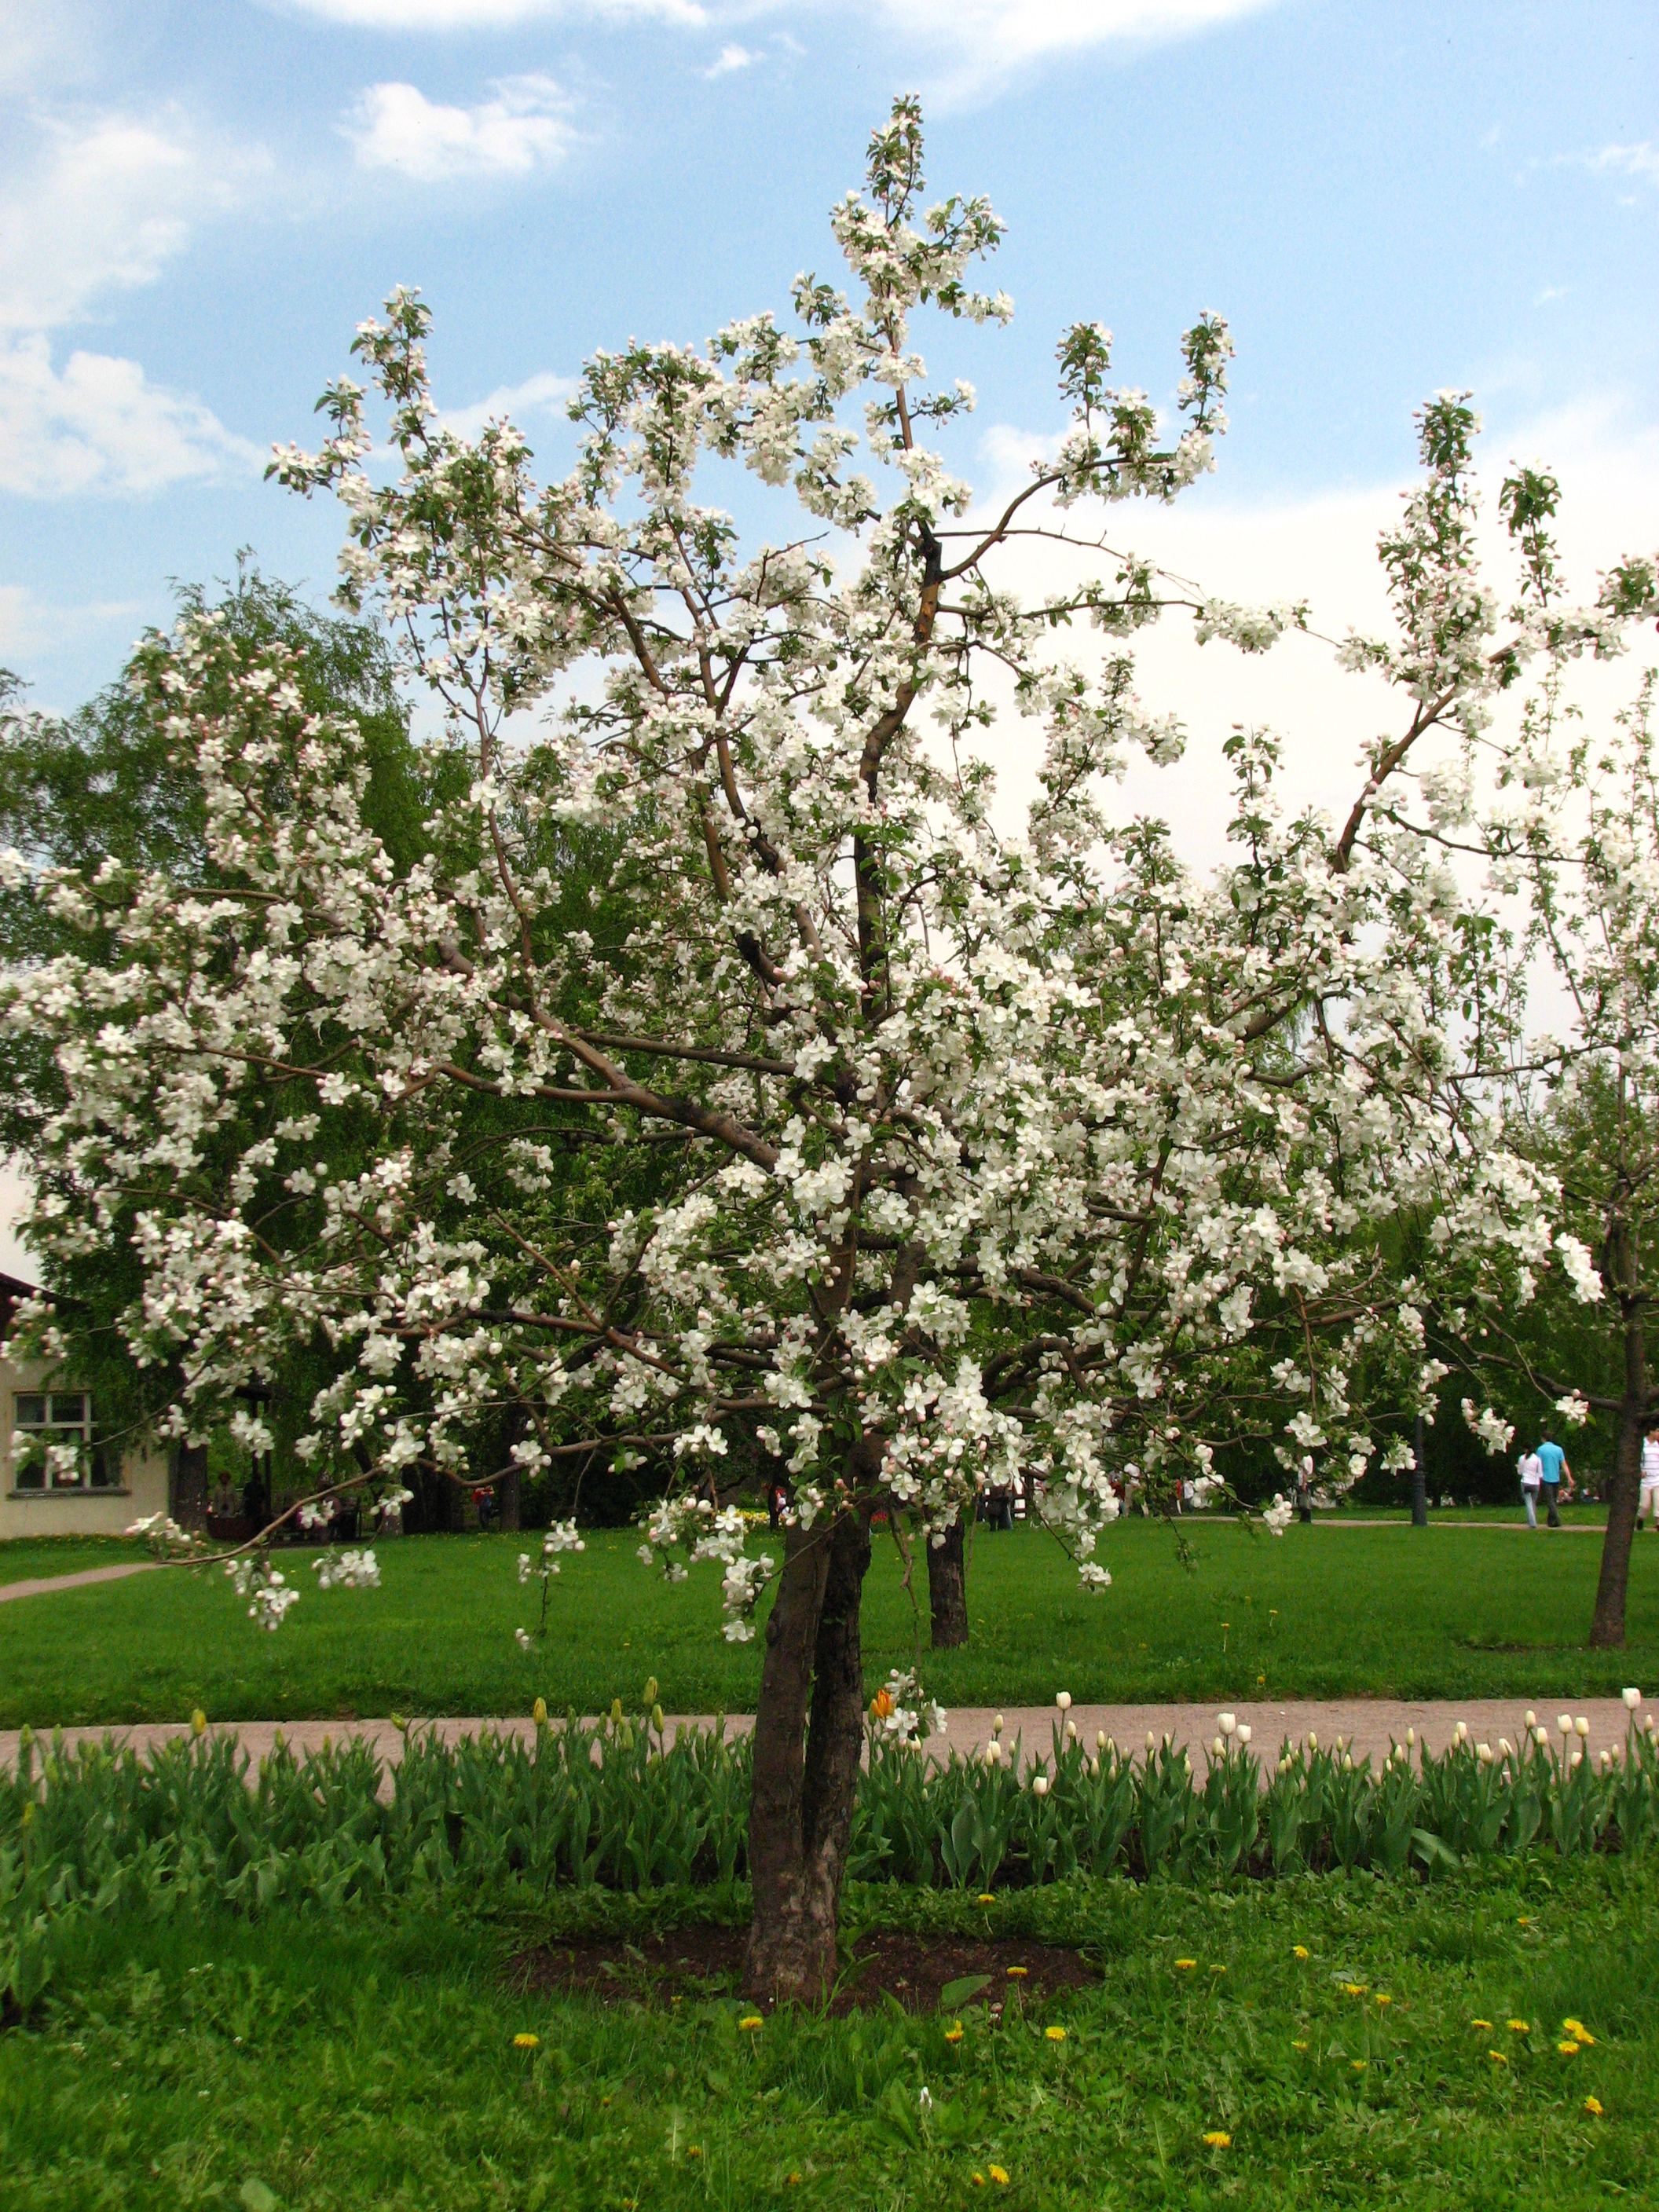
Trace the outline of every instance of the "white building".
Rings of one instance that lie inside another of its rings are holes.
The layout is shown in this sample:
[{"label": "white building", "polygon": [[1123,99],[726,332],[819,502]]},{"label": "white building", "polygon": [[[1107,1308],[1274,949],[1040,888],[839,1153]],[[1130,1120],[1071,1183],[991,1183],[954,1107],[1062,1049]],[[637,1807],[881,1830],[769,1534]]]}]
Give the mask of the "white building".
[{"label": "white building", "polygon": [[[165,1451],[124,1449],[99,1435],[96,1408],[88,1392],[75,1387],[73,1376],[39,1363],[0,1362],[0,1466],[6,1473],[0,1495],[0,1540],[69,1534],[119,1534],[137,1518],[169,1510],[169,1460]],[[12,1307],[33,1286],[0,1274],[0,1337],[9,1332]]]}]

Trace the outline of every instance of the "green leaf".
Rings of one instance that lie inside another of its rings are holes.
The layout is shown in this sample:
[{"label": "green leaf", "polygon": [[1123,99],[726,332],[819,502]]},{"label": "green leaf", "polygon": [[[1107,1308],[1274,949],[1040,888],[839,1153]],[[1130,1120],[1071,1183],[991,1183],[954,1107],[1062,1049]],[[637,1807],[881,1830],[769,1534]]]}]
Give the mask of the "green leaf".
[{"label": "green leaf", "polygon": [[968,2002],[991,1983],[992,1978],[989,1974],[979,1973],[961,1977],[948,1983],[941,1990],[939,2001],[941,2010],[954,2011]]},{"label": "green leaf", "polygon": [[245,2212],[277,2212],[279,2200],[264,2181],[256,2178],[248,2178],[242,2185],[239,2200]]}]

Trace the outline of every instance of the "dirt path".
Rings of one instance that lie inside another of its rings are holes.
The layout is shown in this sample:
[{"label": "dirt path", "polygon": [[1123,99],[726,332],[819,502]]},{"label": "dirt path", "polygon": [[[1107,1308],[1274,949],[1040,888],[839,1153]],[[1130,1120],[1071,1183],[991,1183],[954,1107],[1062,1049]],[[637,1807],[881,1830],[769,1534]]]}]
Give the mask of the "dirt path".
[{"label": "dirt path", "polygon": [[54,1577],[21,1580],[0,1585],[0,1603],[33,1595],[47,1595],[85,1586],[116,1581],[153,1571],[156,1562],[141,1561],[108,1565]]},{"label": "dirt path", "polygon": [[[1356,1759],[1369,1753],[1375,1762],[1411,1729],[1434,1751],[1444,1750],[1462,1720],[1475,1742],[1519,1741],[1528,1710],[1520,1701],[1475,1699],[1421,1703],[1358,1699],[1238,1704],[1231,1708],[1236,1722],[1250,1728],[1252,1749],[1269,1765],[1286,1737],[1302,1741],[1311,1733],[1326,1747],[1341,1740]],[[1188,1747],[1200,1778],[1219,1722],[1216,1706],[1183,1705],[1079,1705],[1067,1717],[1089,1747],[1103,1733],[1127,1751],[1144,1752],[1147,1734]],[[351,1739],[367,1740],[389,1765],[401,1758],[404,1737],[390,1719],[229,1723],[214,1732],[234,1735],[254,1763],[270,1752],[278,1735],[297,1753]],[[1536,1718],[1555,1735],[1559,1716],[1587,1719],[1591,1751],[1625,1742],[1631,1716],[1618,1698],[1539,1701]],[[1049,1753],[1057,1710],[1009,1707],[1002,1715],[1002,1742],[1012,1751],[1018,1738],[1024,1761]],[[945,1740],[932,1749],[970,1754],[990,1741],[998,1716],[987,1708],[951,1712]],[[142,1749],[187,1733],[187,1723],[117,1728],[78,1728],[63,1731],[66,1745],[112,1738]],[[534,1732],[528,1718],[451,1718],[417,1723],[448,1741],[489,1731],[528,1740]],[[0,1764],[9,1767],[16,1759],[17,1731],[0,1731]],[[726,1724],[735,1735],[750,1730],[752,1717],[731,1715]],[[711,1717],[669,1717],[668,1735],[686,1718],[707,1727]]]}]

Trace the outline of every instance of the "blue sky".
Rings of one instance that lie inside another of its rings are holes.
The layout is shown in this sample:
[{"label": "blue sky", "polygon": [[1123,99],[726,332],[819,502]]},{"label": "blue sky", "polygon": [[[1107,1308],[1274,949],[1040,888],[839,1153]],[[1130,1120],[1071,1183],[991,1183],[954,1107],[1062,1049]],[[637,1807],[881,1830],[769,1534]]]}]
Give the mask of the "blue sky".
[{"label": "blue sky", "polygon": [[139,629],[167,615],[169,580],[227,574],[240,546],[321,598],[331,588],[338,520],[260,481],[270,442],[312,436],[311,403],[392,283],[418,283],[438,315],[432,357],[442,402],[463,410],[506,390],[551,466],[566,448],[557,395],[586,353],[633,336],[699,339],[732,315],[786,303],[797,270],[835,273],[825,210],[860,173],[864,139],[896,88],[920,88],[930,112],[929,187],[985,191],[1011,226],[994,276],[1016,300],[1013,329],[953,339],[948,368],[977,384],[981,408],[965,459],[1056,428],[1051,349],[1065,322],[1098,316],[1116,331],[1122,379],[1170,394],[1177,333],[1201,307],[1226,312],[1238,342],[1232,432],[1199,500],[1233,515],[1392,486],[1410,466],[1412,405],[1440,386],[1474,386],[1498,446],[1553,425],[1576,447],[1591,492],[1626,480],[1626,455],[1654,453],[1659,52],[1651,4],[1342,4],[1328,0],[889,0],[813,7],[804,0],[0,0],[0,658],[62,707],[112,678]]}]

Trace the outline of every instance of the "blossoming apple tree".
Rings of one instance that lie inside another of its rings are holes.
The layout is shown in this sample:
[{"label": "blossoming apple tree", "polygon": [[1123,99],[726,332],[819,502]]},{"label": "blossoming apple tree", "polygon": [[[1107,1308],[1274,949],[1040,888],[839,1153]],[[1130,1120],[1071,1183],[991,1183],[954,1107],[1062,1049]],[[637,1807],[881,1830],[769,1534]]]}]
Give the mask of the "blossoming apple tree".
[{"label": "blossoming apple tree", "polygon": [[[701,1557],[724,1567],[728,1636],[746,1639],[768,1589],[750,1828],[752,1988],[811,1995],[827,1980],[862,1734],[859,1600],[878,1507],[944,1540],[988,1482],[1039,1475],[1045,1516],[1094,1587],[1120,1488],[1208,1479],[1218,1445],[1247,1432],[1352,1477],[1376,1449],[1370,1407],[1415,1407],[1431,1387],[1417,1285],[1387,1264],[1382,1224],[1442,1200],[1458,1137],[1445,1079],[1464,915],[1437,850],[1384,817],[1393,782],[1437,731],[1470,729],[1501,670],[1466,586],[1462,433],[1443,404],[1425,415],[1425,484],[1389,550],[1400,637],[1364,651],[1402,686],[1410,726],[1371,755],[1346,824],[1279,811],[1274,740],[1235,734],[1233,856],[1212,881],[1195,878],[1158,823],[1119,819],[1109,795],[1131,745],[1180,770],[1181,732],[1136,702],[1133,636],[1186,592],[1101,538],[1103,509],[1177,496],[1211,465],[1231,345],[1208,313],[1185,334],[1178,436],[1141,393],[1110,385],[1109,333],[1079,323],[1058,346],[1070,432],[1006,504],[982,514],[943,453],[972,391],[929,380],[912,334],[920,316],[1001,323],[1009,304],[969,283],[1001,229],[984,200],[952,197],[923,212],[920,110],[902,99],[871,143],[867,189],[832,212],[853,294],[800,277],[792,326],[761,314],[693,347],[636,344],[590,362],[572,407],[581,444],[569,475],[541,485],[510,422],[465,440],[443,426],[427,380],[425,307],[403,292],[356,338],[398,466],[371,469],[370,389],[337,381],[321,449],[278,455],[284,482],[345,502],[344,599],[383,621],[471,763],[466,796],[434,814],[427,855],[400,869],[363,822],[362,750],[350,722],[307,712],[278,652],[252,652],[205,617],[149,644],[135,680],[205,793],[211,878],[183,890],[152,871],[49,872],[40,895],[98,932],[96,958],[58,957],[14,986],[11,1014],[54,1035],[68,1101],[47,1139],[60,1172],[31,1232],[48,1253],[128,1238],[144,1269],[127,1333],[139,1358],[178,1363],[178,1432],[222,1419],[252,1374],[295,1341],[326,1340],[339,1358],[301,1442],[318,1489],[393,1491],[416,1463],[462,1475],[480,1416],[506,1401],[527,1409],[520,1463],[605,1446],[663,1469],[645,1552],[672,1577]],[[737,1421],[754,1421],[792,1481],[779,1560],[753,1554],[718,1480]],[[569,926],[548,833],[603,827],[615,853],[607,932]],[[1510,1249],[1534,1235],[1534,1179],[1489,1146],[1459,1237]],[[615,1210],[579,1223],[545,1203],[550,1158],[586,1146]],[[737,466],[787,526],[748,546],[699,481]],[[1030,533],[1070,553],[1073,580],[1025,605],[1006,566]],[[1259,650],[1301,617],[1203,602],[1200,633]],[[1035,800],[1012,820],[994,772],[1015,742],[1036,762]]]}]

